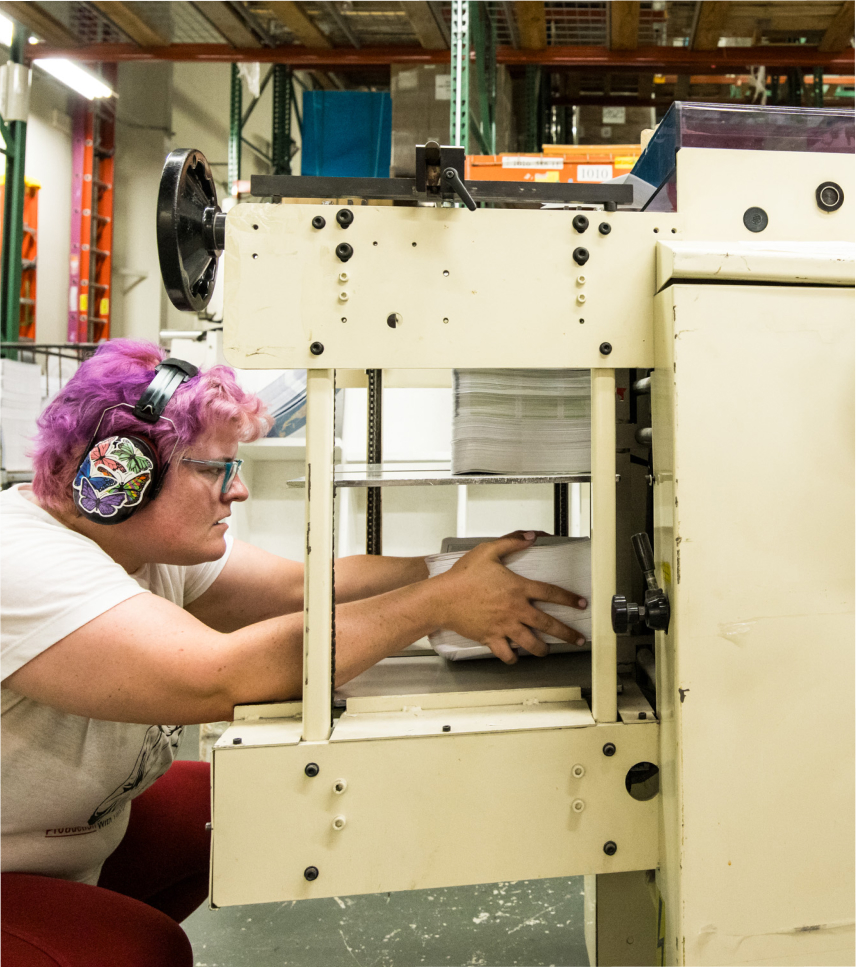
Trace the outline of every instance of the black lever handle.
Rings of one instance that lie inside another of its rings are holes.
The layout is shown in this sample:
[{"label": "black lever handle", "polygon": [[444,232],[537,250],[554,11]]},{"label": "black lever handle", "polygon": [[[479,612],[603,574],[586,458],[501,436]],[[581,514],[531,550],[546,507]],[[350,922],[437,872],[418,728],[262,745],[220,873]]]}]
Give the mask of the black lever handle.
[{"label": "black lever handle", "polygon": [[471,211],[475,211],[477,206],[475,202],[461,179],[456,169],[452,167],[446,167],[443,172],[443,176],[444,188],[451,189],[459,196],[467,208]]},{"label": "black lever handle", "polygon": [[637,560],[645,578],[648,589],[653,590],[658,587],[655,574],[653,552],[647,532],[643,532],[632,535],[631,541]]},{"label": "black lever handle", "polygon": [[627,601],[623,595],[615,595],[612,600],[612,609],[611,613],[613,630],[619,634],[627,633],[633,624],[642,621],[652,630],[668,631],[670,620],[670,604],[666,593],[658,587],[655,573],[653,552],[647,533],[643,532],[632,535],[631,541],[637,560],[645,578],[647,590],[642,605]]}]

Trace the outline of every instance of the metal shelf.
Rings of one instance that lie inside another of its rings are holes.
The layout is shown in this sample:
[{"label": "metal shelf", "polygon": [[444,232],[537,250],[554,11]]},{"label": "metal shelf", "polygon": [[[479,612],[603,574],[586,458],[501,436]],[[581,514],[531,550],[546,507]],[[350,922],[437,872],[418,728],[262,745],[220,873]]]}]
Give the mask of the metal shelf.
[{"label": "metal shelf", "polygon": [[[452,474],[450,464],[446,462],[407,462],[409,463],[355,464],[336,465],[334,473],[334,487],[369,487],[516,484],[548,484],[590,481],[590,473],[498,474]],[[287,486],[294,488],[305,488],[305,476],[288,481]]]}]

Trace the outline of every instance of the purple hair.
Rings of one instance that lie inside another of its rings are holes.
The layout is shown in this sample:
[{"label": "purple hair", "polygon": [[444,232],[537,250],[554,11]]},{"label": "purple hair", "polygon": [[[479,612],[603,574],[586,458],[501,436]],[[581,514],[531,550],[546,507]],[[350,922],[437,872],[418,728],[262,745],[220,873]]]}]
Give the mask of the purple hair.
[{"label": "purple hair", "polygon": [[[86,360],[40,415],[32,452],[34,467],[33,492],[45,508],[61,511],[68,508],[75,475],[104,410],[119,403],[135,405],[155,375],[155,367],[167,357],[166,353],[153,343],[123,339],[114,339],[103,344],[92,357]],[[135,417],[131,409],[121,406],[105,414],[98,431],[99,438],[125,433],[142,436],[150,440],[163,466],[176,446],[176,458],[210,429],[226,425],[233,426],[241,442],[256,440],[270,429],[271,421],[258,397],[244,391],[237,384],[233,370],[226,366],[213,366],[181,385],[167,405],[163,419],[154,424],[147,424]]]}]

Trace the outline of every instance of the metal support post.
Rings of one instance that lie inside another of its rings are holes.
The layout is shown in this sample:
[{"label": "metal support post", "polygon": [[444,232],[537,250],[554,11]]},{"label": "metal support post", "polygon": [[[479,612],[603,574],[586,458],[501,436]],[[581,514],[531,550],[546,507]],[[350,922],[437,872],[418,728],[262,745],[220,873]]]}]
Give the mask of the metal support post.
[{"label": "metal support post", "polygon": [[[378,464],[382,463],[382,370],[371,369],[367,371],[368,381],[368,421],[367,444],[367,464]],[[382,487],[368,487],[367,492],[366,529],[366,554],[379,556],[382,552]]]},{"label": "metal support post", "polygon": [[331,733],[331,701],[333,658],[332,650],[333,598],[333,555],[334,533],[333,517],[334,427],[335,372],[330,369],[309,369],[307,375],[305,529],[303,700],[303,741],[326,741]]},{"label": "metal support post", "polygon": [[272,67],[273,77],[273,105],[272,146],[271,150],[274,175],[291,175],[291,115],[293,95],[292,73],[286,65],[277,64]]},{"label": "metal support post", "polygon": [[798,107],[802,105],[803,72],[803,68],[788,68],[787,75],[788,105]]},{"label": "metal support post", "polygon": [[617,656],[616,637],[611,624],[611,600],[616,588],[616,459],[615,371],[611,369],[593,369],[591,373],[592,429],[591,470],[592,533],[591,538],[592,570],[592,711],[596,723],[617,722]]},{"label": "metal support post", "polygon": [[[2,255],[0,290],[0,308],[2,312],[2,338],[4,342],[17,342],[19,337],[24,207],[25,185],[24,175],[27,121],[23,119],[10,120],[4,118],[6,141],[5,190]],[[20,25],[14,24],[9,66],[22,64],[27,32]],[[15,358],[16,354],[11,351],[4,351],[3,356]]]},{"label": "metal support post", "polygon": [[487,5],[482,3],[471,3],[471,21],[472,37],[476,58],[477,88],[479,107],[479,124],[473,126],[483,151],[491,155],[496,154],[496,128],[495,115],[497,78],[496,71],[496,28]]},{"label": "metal support post", "polygon": [[813,73],[813,98],[815,107],[824,107],[824,71],[823,67],[815,67]]},{"label": "metal support post", "polygon": [[777,105],[779,101],[780,73],[781,68],[773,68],[771,72],[768,68],[767,72],[770,79],[770,94],[768,103],[771,105]]},{"label": "metal support post", "polygon": [[569,536],[569,484],[565,483],[558,483],[554,485],[554,535],[559,536]]},{"label": "metal support post", "polygon": [[451,17],[451,89],[450,112],[450,145],[468,147],[469,110],[468,106],[469,84],[469,48],[470,44],[469,25],[469,3],[465,0],[452,0]]},{"label": "metal support post", "polygon": [[231,64],[230,110],[230,120],[227,171],[227,179],[230,192],[235,192],[235,184],[241,177],[242,121],[242,82],[237,64]]},{"label": "metal support post", "polygon": [[523,150],[527,152],[533,152],[540,151],[540,146],[538,142],[539,126],[539,106],[540,102],[539,91],[541,79],[541,68],[536,65],[527,65],[525,71],[525,117],[524,136],[525,140]]}]

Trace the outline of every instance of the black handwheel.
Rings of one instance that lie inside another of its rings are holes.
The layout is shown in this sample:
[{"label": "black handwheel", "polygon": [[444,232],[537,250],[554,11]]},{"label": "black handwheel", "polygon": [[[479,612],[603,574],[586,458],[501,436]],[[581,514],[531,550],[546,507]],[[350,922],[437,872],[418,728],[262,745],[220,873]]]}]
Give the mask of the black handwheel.
[{"label": "black handwheel", "polygon": [[161,177],[157,207],[157,242],[162,279],[171,302],[180,310],[199,312],[207,306],[213,294],[218,258],[222,253],[225,237],[225,217],[218,205],[215,183],[205,156],[197,149],[177,149],[168,154]]}]

